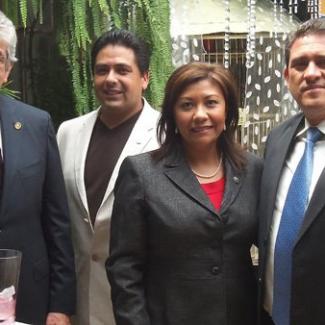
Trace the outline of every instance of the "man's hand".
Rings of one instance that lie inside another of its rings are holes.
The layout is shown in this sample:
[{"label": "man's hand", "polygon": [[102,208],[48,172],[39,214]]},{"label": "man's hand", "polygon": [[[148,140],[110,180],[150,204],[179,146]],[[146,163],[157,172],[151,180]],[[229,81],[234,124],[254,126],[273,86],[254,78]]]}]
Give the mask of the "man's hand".
[{"label": "man's hand", "polygon": [[46,325],[71,325],[70,320],[70,319],[67,315],[62,313],[50,312],[47,316]]}]

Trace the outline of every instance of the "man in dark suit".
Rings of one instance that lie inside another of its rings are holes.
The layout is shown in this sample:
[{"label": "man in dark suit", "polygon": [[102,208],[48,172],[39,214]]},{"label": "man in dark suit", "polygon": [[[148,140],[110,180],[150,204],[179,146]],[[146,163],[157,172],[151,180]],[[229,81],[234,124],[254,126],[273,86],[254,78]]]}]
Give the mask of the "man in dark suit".
[{"label": "man in dark suit", "polygon": [[[9,248],[18,250],[22,252],[22,261],[16,311],[17,320],[26,323],[36,325],[70,325],[69,315],[74,312],[75,296],[75,286],[74,263],[70,232],[67,203],[55,134],[49,115],[42,111],[5,96],[0,96],[0,126],[1,130],[0,139],[1,156],[0,173],[1,184],[0,191],[1,196],[0,215],[0,248]],[[13,64],[16,60],[15,53],[17,39],[14,24],[0,11],[0,87],[6,82]]]},{"label": "man in dark suit", "polygon": [[315,19],[304,23],[289,39],[286,51],[286,66],[284,74],[289,89],[302,111],[272,131],[267,142],[260,200],[260,282],[261,324],[292,325],[318,325],[325,324],[324,316],[325,302],[325,260],[324,256],[325,242],[325,141],[324,137],[325,131],[325,19]]}]

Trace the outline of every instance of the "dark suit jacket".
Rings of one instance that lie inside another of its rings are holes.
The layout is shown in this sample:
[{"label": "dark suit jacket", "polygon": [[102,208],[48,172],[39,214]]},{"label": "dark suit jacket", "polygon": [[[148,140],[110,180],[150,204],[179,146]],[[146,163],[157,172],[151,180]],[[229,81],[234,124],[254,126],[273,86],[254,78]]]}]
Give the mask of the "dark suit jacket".
[{"label": "dark suit jacket", "polygon": [[[69,314],[74,313],[75,288],[74,265],[67,205],[63,179],[56,141],[55,134],[48,114],[44,112],[7,97],[0,96],[0,109],[2,144],[4,155],[4,179],[1,198],[0,223],[0,248],[8,248],[20,250],[22,254],[22,261],[17,304],[17,320],[35,325],[44,325],[46,314],[50,311],[61,312]],[[21,128],[14,127],[16,122],[21,122]]]},{"label": "dark suit jacket", "polygon": [[[325,260],[324,256],[325,242],[325,170],[323,170],[315,189],[304,218],[303,224],[294,248],[293,255],[292,284],[291,311],[291,325],[318,325],[325,324],[324,314],[325,300]],[[260,262],[260,303],[262,304],[264,294],[265,266],[267,255],[267,250],[273,213],[277,190],[282,170],[286,159],[294,143],[293,142],[299,126],[303,121],[303,114],[298,114],[281,125],[270,133],[266,147],[264,168],[261,186],[260,207],[260,230],[259,234]]]},{"label": "dark suit jacket", "polygon": [[249,154],[247,171],[237,172],[226,160],[226,187],[221,211],[217,213],[209,199],[205,194],[181,154],[175,157],[169,157],[156,164],[148,153],[127,158],[121,167],[115,190],[115,203],[112,216],[111,231],[111,252],[106,266],[112,289],[112,301],[117,325],[254,325],[256,310],[256,287],[250,255],[250,248],[257,235],[257,222],[256,213],[261,165],[261,161]]}]

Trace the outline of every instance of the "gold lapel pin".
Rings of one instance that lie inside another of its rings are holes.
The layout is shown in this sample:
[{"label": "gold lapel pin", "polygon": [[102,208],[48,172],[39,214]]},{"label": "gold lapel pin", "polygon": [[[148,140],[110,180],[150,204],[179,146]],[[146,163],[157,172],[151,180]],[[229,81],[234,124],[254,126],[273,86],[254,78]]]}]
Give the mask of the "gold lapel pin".
[{"label": "gold lapel pin", "polygon": [[16,130],[20,130],[22,127],[22,126],[21,122],[16,122],[14,123],[14,127]]}]

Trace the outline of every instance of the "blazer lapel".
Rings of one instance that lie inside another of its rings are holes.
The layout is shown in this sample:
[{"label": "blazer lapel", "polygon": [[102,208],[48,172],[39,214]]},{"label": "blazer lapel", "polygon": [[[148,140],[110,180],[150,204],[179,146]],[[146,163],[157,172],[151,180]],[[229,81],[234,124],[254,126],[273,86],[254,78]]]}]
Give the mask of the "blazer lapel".
[{"label": "blazer lapel", "polygon": [[[233,202],[237,196],[241,187],[243,174],[235,169],[230,162],[226,159],[225,162],[226,180],[224,197],[223,198],[221,209],[221,213],[225,212]],[[226,217],[227,219],[227,214],[224,214]]]},{"label": "blazer lapel", "polygon": [[303,235],[313,222],[316,218],[325,205],[325,200],[319,199],[324,195],[325,191],[325,169],[323,169],[315,188],[306,211],[302,226],[298,236],[297,243]]},{"label": "blazer lapel", "polygon": [[[104,197],[101,207],[109,197],[113,191],[114,187],[118,174],[119,168],[123,161],[127,156],[139,154],[144,152],[147,144],[155,134],[154,120],[157,119],[156,115],[153,115],[153,109],[149,106],[147,102],[145,101],[144,107],[138,119],[135,124],[127,141],[119,157],[112,174],[106,191]],[[101,218],[98,213],[97,217]]]},{"label": "blazer lapel", "polygon": [[23,145],[26,132],[26,128],[24,126],[24,119],[16,117],[15,110],[15,106],[9,107],[6,104],[5,100],[3,97],[0,99],[1,119],[2,149],[4,161],[4,173],[2,193],[1,216],[3,216],[6,214],[4,210],[6,206],[5,202],[9,202],[9,198],[12,194],[11,188],[11,184],[15,181],[15,176],[19,167],[19,155],[21,146]]},{"label": "blazer lapel", "polygon": [[[89,212],[87,198],[84,179],[85,163],[88,149],[90,140],[92,133],[98,114],[98,109],[88,115],[84,120],[77,134],[76,140],[75,151],[73,154],[74,158],[74,169],[75,175],[76,185],[82,204],[89,215]],[[89,224],[91,225],[91,221]]]},{"label": "blazer lapel", "polygon": [[200,185],[193,173],[191,171],[182,154],[180,152],[174,155],[169,159],[166,160],[165,166],[166,168],[164,172],[167,177],[188,196],[195,201],[215,215],[220,219],[220,217],[209,199],[205,194],[200,186]]},{"label": "blazer lapel", "polygon": [[264,183],[266,183],[268,191],[263,193],[264,197],[263,201],[262,212],[265,216],[264,220],[266,220],[266,229],[270,230],[270,226],[272,221],[277,191],[282,171],[289,152],[299,125],[302,119],[302,116],[298,116],[278,137],[270,152],[268,152],[268,166],[264,165],[264,171],[268,174],[264,174]]}]

